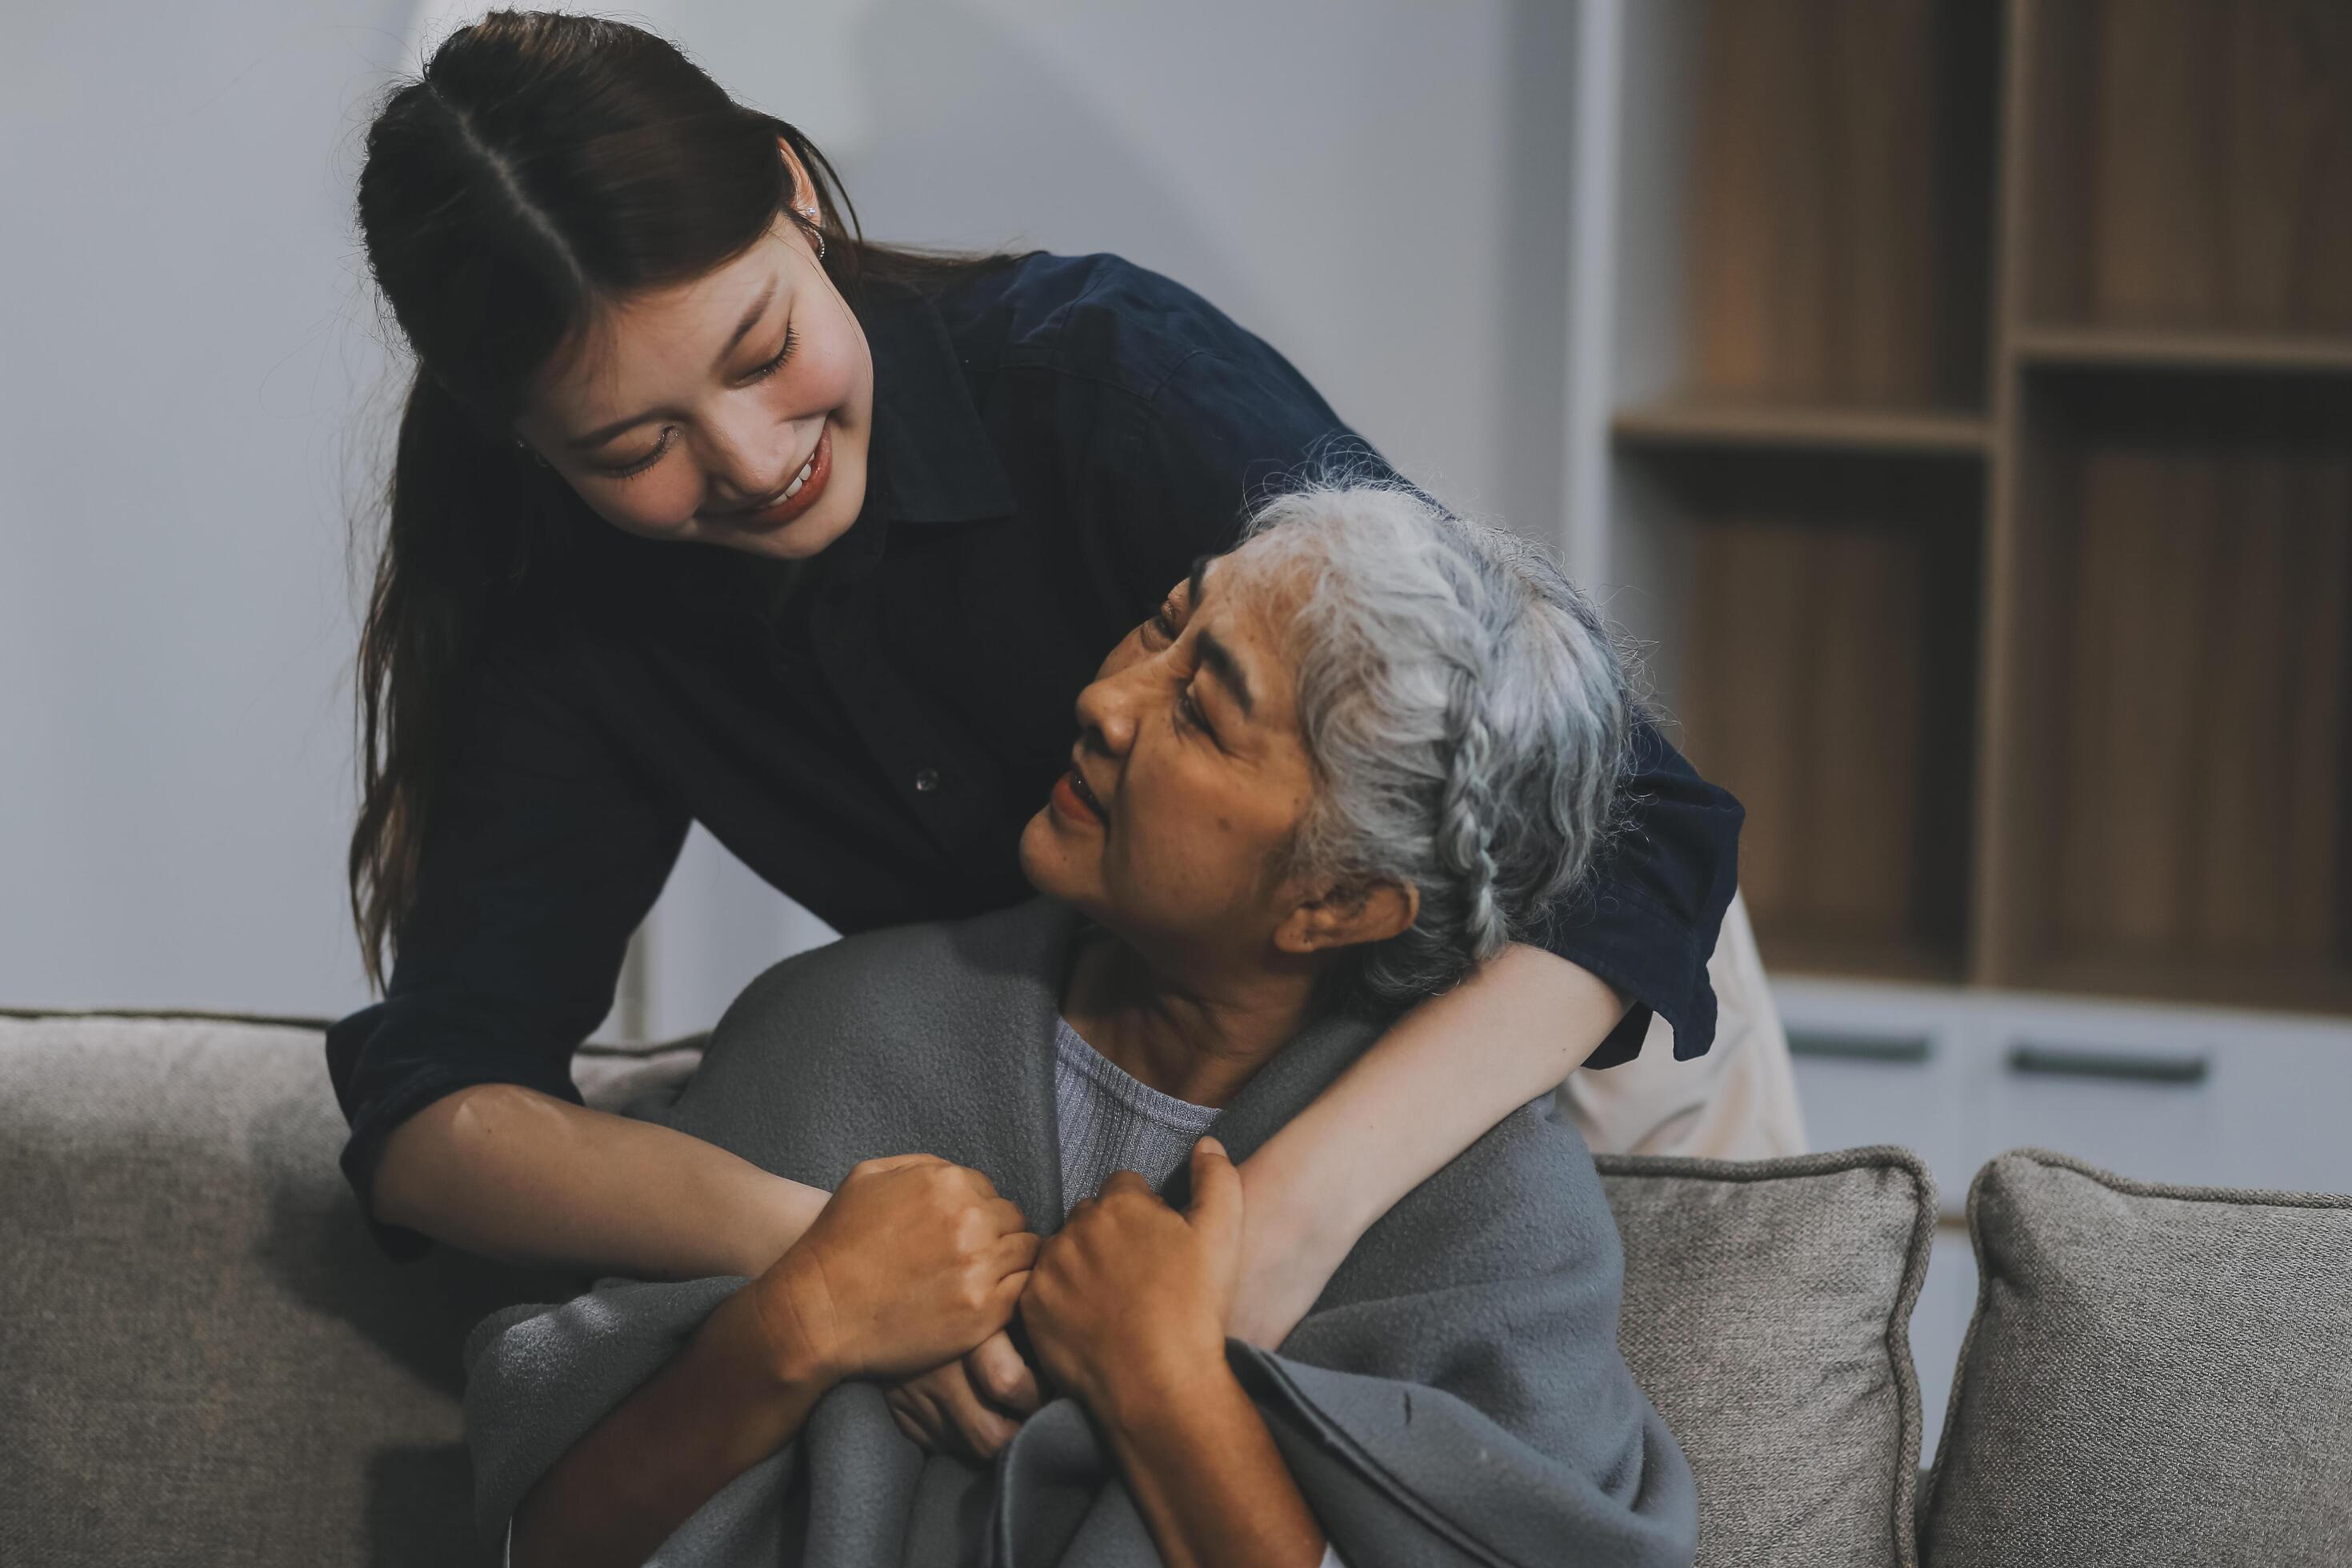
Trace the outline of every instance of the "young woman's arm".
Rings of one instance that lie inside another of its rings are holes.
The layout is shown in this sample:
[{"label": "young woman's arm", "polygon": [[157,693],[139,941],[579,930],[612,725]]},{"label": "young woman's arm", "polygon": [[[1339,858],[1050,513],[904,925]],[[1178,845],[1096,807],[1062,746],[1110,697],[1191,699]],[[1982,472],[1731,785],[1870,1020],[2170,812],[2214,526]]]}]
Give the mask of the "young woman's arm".
[{"label": "young woman's arm", "polygon": [[373,1187],[376,1216],[482,1256],[510,1261],[549,1264],[583,1273],[674,1280],[730,1273],[757,1278],[800,1238],[827,1203],[827,1193],[776,1176],[714,1144],[658,1124],[585,1108],[520,1084],[470,1085],[429,1104],[390,1134]]},{"label": "young woman's arm", "polygon": [[1362,1234],[1398,1201],[1517,1109],[1554,1088],[1603,1040],[1627,1009],[1627,1000],[1589,971],[1538,948],[1514,944],[1459,985],[1411,1009],[1321,1095],[1239,1166],[1247,1201],[1242,1272],[1229,1331],[1265,1349],[1276,1347],[1305,1314]]},{"label": "young woman's arm", "polygon": [[397,1257],[416,1254],[434,1240],[489,1258],[656,1280],[761,1273],[806,1230],[828,1194],[780,1179],[718,1147],[656,1124],[583,1107],[572,1072],[574,1048],[610,1010],[627,943],[666,884],[690,826],[687,810],[645,779],[581,698],[591,668],[569,637],[535,632],[497,640],[482,652],[467,704],[451,717],[450,758],[384,998],[331,1025],[326,1040],[329,1072],[352,1131],[341,1162],[379,1244]]}]

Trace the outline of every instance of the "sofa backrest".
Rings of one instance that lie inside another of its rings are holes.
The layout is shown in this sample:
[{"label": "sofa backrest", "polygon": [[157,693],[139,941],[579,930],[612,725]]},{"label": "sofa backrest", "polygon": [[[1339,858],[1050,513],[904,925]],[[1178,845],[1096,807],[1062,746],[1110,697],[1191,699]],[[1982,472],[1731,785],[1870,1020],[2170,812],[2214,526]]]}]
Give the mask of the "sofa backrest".
[{"label": "sofa backrest", "polygon": [[[549,1271],[500,1268],[442,1247],[412,1263],[392,1264],[368,1237],[335,1162],[346,1131],[326,1076],[320,1026],[187,1016],[56,1016],[0,1021],[0,1563],[488,1564],[499,1559],[472,1526],[470,1467],[462,1441],[458,1348],[474,1321],[507,1301],[568,1298],[586,1282]],[[635,1063],[583,1055],[582,1077],[601,1086]]]},{"label": "sofa backrest", "polygon": [[[467,1329],[497,1305],[568,1298],[586,1280],[490,1265],[446,1248],[394,1265],[370,1240],[336,1164],[345,1129],[326,1079],[320,1025],[203,1016],[0,1016],[0,1563],[460,1564],[498,1561],[471,1526],[470,1468],[461,1437],[459,1350]],[[1904,1151],[1880,1149],[1748,1163],[1616,1156],[1601,1162],[1626,1244],[1629,1272],[1622,1344],[1692,1459],[1702,1487],[1702,1562],[1898,1565],[1918,1440],[1916,1391],[1904,1332],[1934,1199],[1923,1167]],[[574,1071],[589,1102],[617,1110],[657,1107],[693,1064],[692,1051],[582,1053]]]}]

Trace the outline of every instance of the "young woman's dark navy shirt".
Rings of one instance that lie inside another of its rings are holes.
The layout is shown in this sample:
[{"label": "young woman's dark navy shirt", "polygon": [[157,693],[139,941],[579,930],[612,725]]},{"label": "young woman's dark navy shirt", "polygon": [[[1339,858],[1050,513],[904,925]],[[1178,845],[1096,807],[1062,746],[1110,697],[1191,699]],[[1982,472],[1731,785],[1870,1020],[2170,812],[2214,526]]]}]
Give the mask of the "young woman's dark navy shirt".
[{"label": "young woman's dark navy shirt", "polygon": [[[1188,289],[1115,257],[1034,255],[924,296],[862,303],[876,378],[867,500],[858,521],[803,571],[739,552],[645,541],[609,527],[578,502],[572,571],[500,609],[427,822],[415,904],[399,926],[387,995],[328,1029],[328,1064],[352,1132],[341,1163],[362,1202],[387,1133],[434,1099],[478,1082],[520,1083],[576,1102],[570,1056],[610,1010],[627,940],[658,896],[695,819],[771,883],[842,931],[986,911],[1030,896],[1017,865],[1017,838],[1071,754],[1075,700],[1108,650],[1154,607],[1199,555],[1229,546],[1251,499],[1335,458],[1389,472],[1284,357]],[[1637,1000],[1588,1065],[1611,1066],[1636,1054],[1653,1010],[1673,1025],[1678,1058],[1708,1048],[1716,1011],[1705,968],[1733,889],[1741,807],[1642,724],[1630,819],[1583,892],[1559,910],[1545,943]],[[378,1241],[396,1257],[424,1249],[419,1233],[372,1220]]]}]

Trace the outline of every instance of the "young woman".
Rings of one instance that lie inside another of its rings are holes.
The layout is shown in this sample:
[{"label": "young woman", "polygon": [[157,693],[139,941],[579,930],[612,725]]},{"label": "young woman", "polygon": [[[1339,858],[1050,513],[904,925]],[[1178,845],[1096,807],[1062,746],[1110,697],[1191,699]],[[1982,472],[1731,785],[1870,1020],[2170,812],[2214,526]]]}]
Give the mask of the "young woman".
[{"label": "young woman", "polygon": [[[387,532],[360,656],[364,797],[350,855],[354,910],[373,975],[394,953],[383,997],[328,1031],[328,1064],[352,1130],[342,1165],[384,1247],[408,1256],[436,1239],[481,1253],[660,1279],[761,1272],[804,1232],[827,1195],[659,1125],[584,1109],[568,1061],[610,1006],[624,951],[697,819],[757,872],[843,932],[1003,908],[1026,897],[1015,849],[1034,804],[1066,766],[1070,707],[1102,657],[1197,557],[1230,545],[1258,488],[1336,458],[1387,472],[1277,353],[1178,285],[1108,256],[944,258],[862,243],[817,152],[788,124],[740,106],[659,37],[596,17],[500,11],[453,34],[383,104],[369,132],[358,209],[371,268],[419,365],[399,429]],[[1655,1009],[1685,1055],[1705,1048],[1715,1017],[1705,965],[1733,884],[1739,808],[1637,721],[1625,783],[1631,813],[1591,883],[1454,989],[1402,1016],[1374,1049],[1240,1168],[1249,1204],[1234,1325],[1258,1343],[1279,1342],[1366,1227],[1414,1184],[1575,1067],[1631,1056]],[[956,1366],[942,1366],[922,1400],[978,1444],[1008,1431]],[[1033,1394],[1001,1337],[973,1368],[1017,1410]]]},{"label": "young woman", "polygon": [[[469,1336],[467,1414],[482,1518],[520,1564],[812,1563],[844,1568],[958,1562],[1301,1568],[1337,1562],[1687,1563],[1696,1524],[1690,1471],[1617,1351],[1622,1251],[1592,1163],[1574,1131],[1529,1106],[1504,1121],[1372,1226],[1279,1354],[1226,1342],[1248,1199],[1222,1147],[1257,1148],[1373,1038],[1379,1017],[1439,992],[1497,951],[1578,875],[1603,827],[1630,709],[1619,664],[1590,608],[1531,548],[1394,488],[1307,491],[1270,505],[1238,551],[1205,564],[1084,689],[1071,763],[1022,836],[1021,864],[1047,900],[971,920],[871,931],[772,968],[730,1009],[674,1113],[677,1126],[837,1192],[808,1233],[760,1277],[671,1284],[611,1280],[570,1304],[508,1310]],[[1018,1314],[1057,1393],[992,1467],[920,1458],[869,1385],[965,1350]],[[1188,1207],[1154,1194],[1191,1155]]]}]

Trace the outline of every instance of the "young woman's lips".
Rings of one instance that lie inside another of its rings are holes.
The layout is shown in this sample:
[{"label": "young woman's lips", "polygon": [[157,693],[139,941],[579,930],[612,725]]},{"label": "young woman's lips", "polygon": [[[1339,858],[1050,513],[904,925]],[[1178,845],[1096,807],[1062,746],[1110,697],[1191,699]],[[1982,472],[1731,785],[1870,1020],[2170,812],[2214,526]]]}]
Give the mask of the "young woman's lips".
[{"label": "young woman's lips", "polygon": [[1050,803],[1066,819],[1099,826],[1105,821],[1105,813],[1074,766],[1057,779],[1049,796]]},{"label": "young woman's lips", "polygon": [[807,474],[797,490],[765,510],[731,518],[726,521],[740,529],[760,531],[781,526],[805,511],[824,495],[830,474],[831,461],[830,420],[821,427],[819,441],[806,467]]}]

